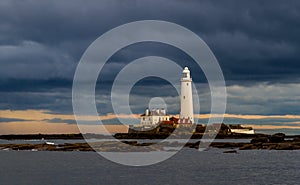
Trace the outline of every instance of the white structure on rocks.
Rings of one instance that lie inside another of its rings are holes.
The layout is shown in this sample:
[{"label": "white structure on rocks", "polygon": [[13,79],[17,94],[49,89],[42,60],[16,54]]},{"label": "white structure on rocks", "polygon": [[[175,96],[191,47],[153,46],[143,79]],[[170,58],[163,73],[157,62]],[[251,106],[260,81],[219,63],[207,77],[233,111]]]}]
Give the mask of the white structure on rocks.
[{"label": "white structure on rocks", "polygon": [[192,79],[188,67],[185,67],[182,73],[183,75],[181,79],[181,91],[180,102],[181,106],[180,113],[180,117],[178,123],[181,124],[192,124],[194,123],[193,108],[192,86]]},{"label": "white structure on rocks", "polygon": [[[192,86],[192,79],[188,67],[185,67],[182,73],[183,75],[181,79],[181,85],[180,106],[181,104],[180,111],[180,116],[178,122],[178,124],[193,124],[194,122],[193,109]],[[140,120],[140,127],[143,126],[154,126],[164,121],[170,121],[170,116],[166,114],[166,110],[162,108],[163,109],[152,109],[150,112],[149,108],[146,108],[145,113],[141,115]]]},{"label": "white structure on rocks", "polygon": [[146,108],[145,113],[141,116],[140,120],[141,119],[140,123],[143,125],[153,125],[157,124],[162,121],[169,121],[169,115],[166,114],[166,110],[164,109],[152,109],[150,112],[148,108]]}]

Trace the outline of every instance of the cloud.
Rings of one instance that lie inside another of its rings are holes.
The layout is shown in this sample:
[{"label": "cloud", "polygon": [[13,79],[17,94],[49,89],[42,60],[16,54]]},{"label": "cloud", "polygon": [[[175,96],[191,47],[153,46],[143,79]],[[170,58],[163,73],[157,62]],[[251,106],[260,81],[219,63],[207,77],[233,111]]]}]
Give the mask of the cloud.
[{"label": "cloud", "polygon": [[253,127],[255,129],[300,129],[300,126],[293,126],[277,125],[247,125]]},{"label": "cloud", "polygon": [[[0,134],[41,133],[79,133],[79,131],[73,114],[57,114],[51,113],[47,110],[25,110],[21,111],[1,110],[0,113],[1,118],[0,121]],[[253,127],[258,133],[266,130],[273,130],[272,132],[289,129],[300,129],[300,115],[253,115],[231,114],[224,114],[224,122],[227,124],[241,124]],[[102,134],[105,133],[104,127],[113,133],[116,132],[127,132],[128,126],[121,124],[117,117],[131,124],[138,124],[135,119],[139,118],[140,114],[128,115],[122,114],[118,115],[112,114],[106,114],[106,115],[94,117],[95,116],[79,116],[78,119],[82,120],[86,123],[80,126],[81,131],[84,133],[93,133],[97,132]],[[198,123],[207,124],[208,118],[222,116],[220,115],[198,114],[194,117],[200,119]],[[104,125],[99,125],[97,119],[101,119],[103,124]],[[180,115],[169,115],[178,117]],[[293,133],[290,130],[289,133]]]},{"label": "cloud", "polygon": [[[16,111],[8,110],[0,110],[1,122],[7,122],[30,121],[39,121],[51,123],[65,123],[74,124],[76,123],[75,118],[73,114],[59,114],[53,113],[48,110],[20,110]],[[243,122],[260,124],[261,123],[284,123],[299,124],[300,120],[300,115],[267,115],[259,114],[255,115],[239,114],[226,114],[222,115],[218,114],[195,114],[195,118],[202,120],[206,120],[211,117],[219,117],[224,116],[225,120],[233,120],[237,123],[243,123]],[[98,119],[107,123],[115,124],[118,123],[117,118],[127,119],[130,120],[139,119],[141,114],[117,114],[109,113],[105,115],[97,116],[85,115],[77,116],[77,119],[85,121],[94,125]],[[169,114],[172,116],[179,117],[179,114]]]},{"label": "cloud", "polygon": [[228,95],[227,104],[227,111],[231,113],[244,114],[263,114],[272,115],[299,114],[299,110],[298,106],[300,99],[298,92],[299,92],[300,85],[299,83],[291,84],[266,84],[262,83],[257,85],[249,86],[244,86],[236,85],[227,87],[227,97]]},{"label": "cloud", "polygon": [[[128,22],[146,19],[153,19],[170,21],[186,27],[199,35],[209,46],[218,60],[223,71],[227,85],[228,95],[227,113],[231,114],[252,115],[273,115],[299,114],[299,77],[300,26],[300,1],[292,0],[288,3],[276,0],[271,3],[259,1],[243,1],[231,0],[218,2],[207,0],[199,1],[195,0],[185,1],[173,0],[139,1],[121,2],[117,0],[106,0],[85,2],[77,0],[71,2],[59,1],[19,1],[1,0],[0,5],[0,93],[1,97],[0,110],[46,110],[53,114],[71,114],[72,110],[71,92],[73,76],[80,57],[91,43],[102,34],[115,27]],[[139,43],[124,48],[111,57],[101,74],[96,89],[96,98],[97,106],[103,116],[113,111],[110,102],[110,95],[111,85],[115,77],[122,68],[131,61],[141,57],[153,55],[163,56],[176,62],[182,66],[187,65],[191,68],[193,79],[198,90],[202,114],[210,113],[210,93],[204,74],[195,64],[192,59],[183,52],[171,46],[154,43]],[[133,87],[130,103],[135,114],[142,112],[152,97],[163,97],[167,103],[169,113],[176,114],[179,110],[179,99],[174,90],[163,81],[149,78]],[[44,118],[38,121],[46,119],[59,121],[56,117],[52,117],[47,114],[40,114]],[[167,29],[153,34],[172,34]],[[71,120],[74,118],[57,117],[63,120]],[[181,35],[175,35],[179,40]]]},{"label": "cloud", "polygon": [[24,79],[37,79],[62,78],[70,77],[76,67],[71,63],[72,57],[68,55],[63,52],[45,45],[32,41],[23,41],[17,45],[0,45],[0,53],[2,64],[1,62],[0,75],[1,78]]},{"label": "cloud", "polygon": [[74,133],[90,133],[103,134],[107,134],[107,130],[110,134],[126,132],[128,131],[128,127],[123,125],[89,125],[84,125],[80,127],[80,131],[77,126],[78,125],[63,123],[52,123],[37,121],[26,121],[24,122],[11,122],[7,123],[5,122],[0,124],[0,133],[1,135],[6,134],[36,134],[40,133],[45,134],[65,134]]},{"label": "cloud", "polygon": [[[71,120],[75,120],[75,118],[74,114],[57,114],[52,112],[48,110],[0,110],[0,113],[1,119],[5,120],[11,120],[15,119],[15,121],[17,120],[30,121],[44,121],[56,123],[61,122],[63,121],[68,122]],[[138,118],[140,114],[134,114],[130,115],[124,114],[114,115],[116,114],[109,113],[109,114],[97,116],[89,115],[84,115],[76,116],[76,119],[81,120],[87,121],[91,121],[92,124],[94,122],[92,121],[97,121],[98,119],[103,120],[109,120],[114,119],[118,117],[127,119],[134,118]]]},{"label": "cloud", "polygon": [[[165,0],[151,1],[135,1],[123,3],[104,0],[106,1],[91,1],[87,2],[75,1],[71,4],[67,2],[58,2],[46,1],[40,2],[24,1],[20,2],[12,1],[2,1],[0,8],[0,20],[1,24],[0,35],[1,51],[14,54],[7,59],[1,54],[0,61],[32,60],[35,65],[29,62],[15,65],[4,66],[0,69],[9,69],[0,74],[6,77],[29,78],[51,78],[56,77],[71,78],[79,58],[91,42],[106,31],[121,24],[137,20],[150,19],[166,20],[183,25],[195,32],[206,41],[215,53],[221,64],[227,79],[239,84],[241,79],[251,81],[278,81],[282,80],[289,81],[300,78],[295,68],[299,68],[299,37],[299,2],[295,0],[287,4],[280,1],[274,1],[270,4],[266,2],[256,1],[247,2],[231,0],[226,2],[213,2],[206,0],[185,2]],[[30,73],[25,70],[13,71],[12,66],[31,68]],[[127,58],[133,53],[125,52],[121,58]],[[145,50],[138,50],[145,54]],[[36,61],[43,61],[41,65]]]},{"label": "cloud", "polygon": [[0,117],[0,123],[7,122],[5,123],[12,122],[17,122],[28,121],[26,120],[21,119],[9,118],[4,118]]},{"label": "cloud", "polygon": [[[299,114],[299,110],[298,105],[300,100],[298,95],[300,84],[275,84],[257,83],[259,84],[249,86],[235,85],[231,85],[227,86],[227,106],[226,113],[246,115],[248,114],[259,115],[272,115]],[[4,92],[0,93],[2,98],[0,103],[1,109],[21,110],[34,109],[42,109],[51,111],[53,113],[68,114],[72,114],[72,93],[68,90],[58,90],[52,89],[52,92]],[[177,92],[169,85],[159,85],[153,84],[143,85],[139,84],[133,88],[129,99],[131,110],[136,114],[142,113],[148,105],[151,98],[158,97],[163,98],[166,103],[168,112],[172,114],[175,114],[179,112],[180,104]],[[108,92],[98,91],[97,90],[95,99],[98,111],[103,115],[114,112],[111,103],[111,97]],[[210,113],[211,104],[209,87],[205,84],[197,84],[198,96],[200,102],[200,113],[205,114]]]}]

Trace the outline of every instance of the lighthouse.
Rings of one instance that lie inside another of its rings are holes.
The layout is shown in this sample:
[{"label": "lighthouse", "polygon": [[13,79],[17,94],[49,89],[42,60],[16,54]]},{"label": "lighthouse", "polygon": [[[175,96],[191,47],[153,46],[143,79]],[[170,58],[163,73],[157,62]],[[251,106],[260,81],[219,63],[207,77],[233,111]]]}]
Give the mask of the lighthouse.
[{"label": "lighthouse", "polygon": [[182,124],[192,124],[194,123],[193,108],[192,88],[192,79],[188,67],[185,67],[182,73],[181,84],[181,88],[180,105],[181,103],[180,116],[179,123]]}]

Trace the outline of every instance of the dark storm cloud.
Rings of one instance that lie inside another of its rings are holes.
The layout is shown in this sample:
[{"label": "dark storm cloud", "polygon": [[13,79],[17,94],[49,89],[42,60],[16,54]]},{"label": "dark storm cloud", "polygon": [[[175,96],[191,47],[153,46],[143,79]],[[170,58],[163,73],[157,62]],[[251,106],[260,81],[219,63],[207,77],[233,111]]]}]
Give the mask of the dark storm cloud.
[{"label": "dark storm cloud", "polygon": [[[50,123],[60,123],[75,124],[79,124],[75,121],[77,120],[67,119],[53,118],[55,119],[48,119],[42,120],[47,122]],[[121,125],[122,123],[116,118],[112,119],[104,120],[101,121],[103,125],[107,125],[105,124],[112,125]],[[99,125],[99,121],[95,120],[96,121],[86,120],[84,122],[85,125]],[[128,118],[124,120],[128,120],[128,122],[131,122],[137,124],[136,119],[131,119]],[[1,119],[0,121],[1,123]]]},{"label": "dark storm cloud", "polygon": [[62,91],[62,89],[68,89],[72,88],[72,81],[67,79],[61,78],[41,79],[17,79],[13,78],[15,79],[0,79],[0,92],[34,92],[38,91],[39,92],[51,92]]},{"label": "dark storm cloud", "polygon": [[288,80],[299,78],[299,75],[295,69],[300,67],[298,54],[300,41],[298,35],[300,28],[300,15],[299,11],[300,6],[298,1],[292,1],[288,3],[281,1],[171,1],[110,1],[71,1],[53,1],[2,1],[0,7],[1,35],[0,39],[1,47],[1,75],[5,77],[28,78],[41,78],[64,77],[72,78],[75,67],[82,53],[91,42],[106,31],[121,24],[136,20],[147,19],[158,19],[171,21],[183,25],[195,32],[204,39],[215,53],[224,71],[226,79],[239,83],[239,79],[259,81]]},{"label": "dark storm cloud", "polygon": [[57,90],[57,92],[6,92],[2,92],[0,93],[1,97],[1,101],[0,103],[1,109],[21,110],[34,109],[50,110],[57,111],[63,113],[68,113],[72,111],[71,92],[69,91],[65,91]]},{"label": "dark storm cloud", "polygon": [[5,123],[10,122],[15,122],[28,121],[28,120],[19,119],[11,118],[0,118],[0,123],[3,122]]},{"label": "dark storm cloud", "polygon": [[72,124],[76,124],[76,120],[72,119],[65,119],[55,118],[53,119],[46,119],[42,120],[50,123],[65,123]]},{"label": "dark storm cloud", "polygon": [[[286,1],[254,1],[238,0],[216,1],[206,0],[202,1],[190,0],[186,1],[174,0],[140,1],[124,1],[118,0],[86,1],[23,1],[1,0],[0,5],[0,90],[2,94],[0,105],[2,109],[25,109],[30,108],[63,111],[71,111],[71,95],[72,79],[79,59],[91,42],[105,32],[117,26],[128,22],[146,19],[156,19],[174,22],[186,27],[199,35],[208,44],[218,60],[223,71],[227,84],[231,86],[235,85],[254,86],[262,82],[268,84],[299,82],[300,58],[298,54],[300,50],[300,2],[296,0]],[[151,43],[145,43],[130,46],[120,51],[112,57],[102,72],[103,77],[99,81],[97,88],[98,95],[100,99],[98,105],[104,107],[108,113],[111,108],[107,103],[109,99],[108,95],[112,81],[119,71],[129,62],[140,57],[152,55],[157,55],[172,59],[181,65],[185,62],[191,67],[194,82],[206,83],[205,78],[199,69],[195,68],[192,60],[181,51],[170,46]],[[133,91],[134,97],[145,96],[154,96],[159,92],[154,88],[158,81],[144,81],[145,89],[140,88]],[[247,105],[251,104],[240,96],[229,97],[233,106],[233,112],[240,112],[239,104],[243,103]],[[244,107],[242,111],[256,110],[255,106],[262,107],[258,97],[255,105]],[[266,104],[272,107],[264,111],[269,113],[275,109],[270,101]],[[292,112],[299,112],[294,105],[287,104],[287,107],[292,107]],[[280,102],[278,102],[276,112],[281,112]],[[284,96],[289,97],[289,88]],[[137,102],[133,97],[131,102]],[[175,97],[172,93],[169,97]],[[285,101],[284,97],[279,101]],[[166,84],[159,82],[162,86]],[[153,91],[149,91],[152,87]]]}]

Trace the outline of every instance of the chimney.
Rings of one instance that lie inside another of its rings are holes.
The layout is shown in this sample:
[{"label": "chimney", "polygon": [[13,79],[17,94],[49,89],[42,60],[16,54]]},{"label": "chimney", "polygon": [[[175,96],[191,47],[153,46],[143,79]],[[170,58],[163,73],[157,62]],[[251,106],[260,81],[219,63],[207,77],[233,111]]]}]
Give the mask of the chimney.
[{"label": "chimney", "polygon": [[151,115],[154,115],[155,114],[155,110],[156,109],[152,108],[151,113]]},{"label": "chimney", "polygon": [[166,115],[166,111],[163,107],[161,110],[162,115]]}]

